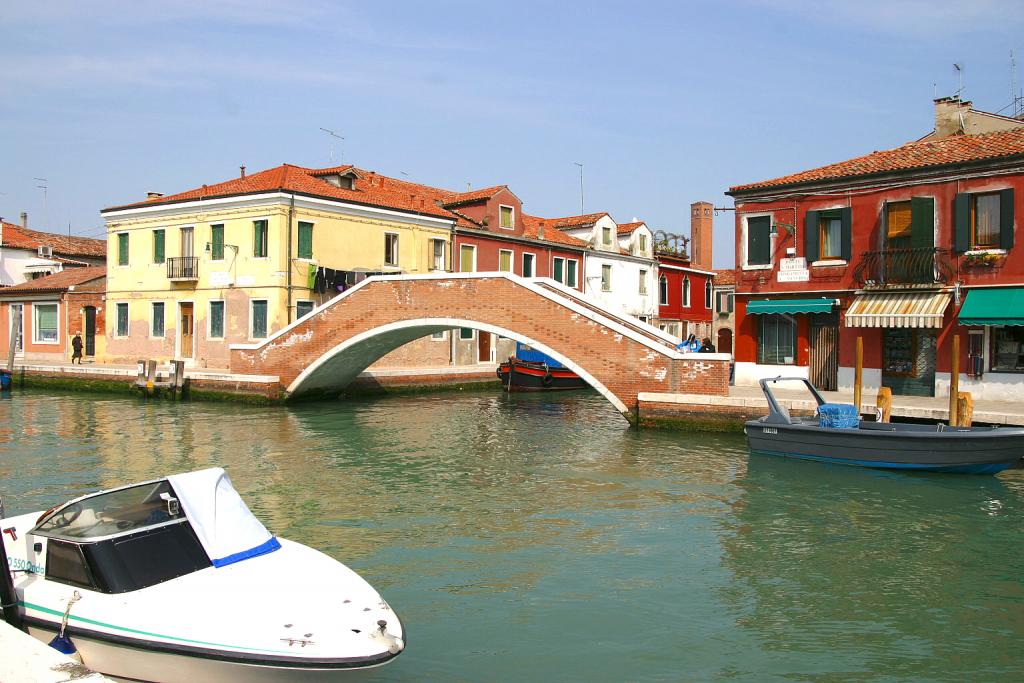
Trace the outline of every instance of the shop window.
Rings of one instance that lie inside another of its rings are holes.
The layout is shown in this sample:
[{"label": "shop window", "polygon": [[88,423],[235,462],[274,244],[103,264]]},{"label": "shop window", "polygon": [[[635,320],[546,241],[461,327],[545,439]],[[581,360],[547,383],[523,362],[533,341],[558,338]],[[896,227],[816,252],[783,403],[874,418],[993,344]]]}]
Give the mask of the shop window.
[{"label": "shop window", "polygon": [[791,365],[795,363],[796,349],[796,319],[790,315],[780,314],[759,315],[758,363],[774,365],[781,364]]},{"label": "shop window", "polygon": [[992,327],[991,331],[992,343],[992,357],[991,372],[1024,372],[1024,328],[1018,327]]},{"label": "shop window", "polygon": [[884,330],[883,357],[883,375],[891,376],[915,377],[917,373],[916,361],[917,355],[917,335],[916,330],[903,328],[889,328]]}]

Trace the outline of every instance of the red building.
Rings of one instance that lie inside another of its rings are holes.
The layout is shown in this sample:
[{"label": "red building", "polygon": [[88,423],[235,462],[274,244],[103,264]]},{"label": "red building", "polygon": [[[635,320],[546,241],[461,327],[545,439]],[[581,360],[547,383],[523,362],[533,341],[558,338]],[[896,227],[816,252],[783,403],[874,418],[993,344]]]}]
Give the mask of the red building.
[{"label": "red building", "polygon": [[960,386],[978,398],[1019,399],[1024,397],[1024,253],[1013,245],[1024,189],[1024,122],[971,109],[971,103],[948,98],[936,101],[936,128],[924,138],[887,150],[787,176],[730,188],[736,207],[736,383],[749,384],[761,377],[783,374],[808,376],[823,389],[852,387],[856,339],[863,337],[865,389],[888,385],[898,394],[949,395],[952,336],[961,335]]},{"label": "red building", "polygon": [[715,333],[712,327],[714,305],[714,273],[711,269],[712,253],[712,204],[705,202],[696,202],[691,205],[691,229],[690,242],[694,255],[692,261],[684,245],[664,238],[655,242],[655,256],[658,262],[658,324],[661,329],[680,339],[685,339],[691,334],[702,340],[706,338],[715,340]]}]

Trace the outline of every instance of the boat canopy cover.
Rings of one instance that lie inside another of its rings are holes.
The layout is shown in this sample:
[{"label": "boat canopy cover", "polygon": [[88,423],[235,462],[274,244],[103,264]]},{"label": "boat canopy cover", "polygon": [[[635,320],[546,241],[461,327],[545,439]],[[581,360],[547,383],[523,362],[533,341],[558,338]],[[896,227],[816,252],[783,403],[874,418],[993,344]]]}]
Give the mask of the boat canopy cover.
[{"label": "boat canopy cover", "polygon": [[845,316],[845,326],[850,327],[927,328],[942,329],[944,313],[950,301],[949,291],[919,291],[917,292],[874,292],[858,295],[851,304]]},{"label": "boat canopy cover", "polygon": [[747,314],[786,314],[809,313],[831,313],[836,299],[824,298],[816,299],[772,299],[747,301]]},{"label": "boat canopy cover", "polygon": [[218,467],[183,474],[173,475],[167,478],[178,497],[179,502],[214,567],[220,567],[280,549],[280,543],[251,512],[233,486],[226,472]]},{"label": "boat canopy cover", "polygon": [[990,289],[975,289],[969,290],[965,301],[959,313],[959,324],[964,325],[997,325],[1024,326],[1024,288],[994,288]]},{"label": "boat canopy cover", "polygon": [[541,352],[536,350],[529,346],[517,341],[515,355],[520,360],[529,362],[546,363],[549,367],[558,368],[565,367],[560,362]]}]

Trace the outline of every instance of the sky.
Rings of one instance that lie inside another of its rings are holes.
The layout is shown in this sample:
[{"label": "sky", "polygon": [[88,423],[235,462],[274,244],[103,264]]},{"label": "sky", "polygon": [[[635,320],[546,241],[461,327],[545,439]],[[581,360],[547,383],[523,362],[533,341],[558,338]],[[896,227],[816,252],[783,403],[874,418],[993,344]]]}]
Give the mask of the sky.
[{"label": "sky", "polygon": [[[655,230],[688,235],[690,202],[703,200],[730,207],[727,187],[787,174],[902,144],[932,130],[934,96],[952,95],[959,86],[953,64],[963,65],[963,96],[987,112],[1012,104],[1010,52],[1020,61],[1018,90],[1024,82],[1024,2],[995,0],[856,0],[721,0],[717,2],[352,2],[320,0],[7,1],[0,10],[0,216],[13,223],[26,210],[32,228],[103,237],[100,208],[144,199],[147,191],[171,193],[236,177],[242,164],[251,172],[286,163],[319,168],[343,161],[384,174],[451,189],[508,184],[531,214],[555,218],[580,212],[579,162],[583,164],[585,211],[608,211],[620,223],[639,217]],[[734,254],[733,216],[725,210],[715,217],[714,266],[731,267]]]}]

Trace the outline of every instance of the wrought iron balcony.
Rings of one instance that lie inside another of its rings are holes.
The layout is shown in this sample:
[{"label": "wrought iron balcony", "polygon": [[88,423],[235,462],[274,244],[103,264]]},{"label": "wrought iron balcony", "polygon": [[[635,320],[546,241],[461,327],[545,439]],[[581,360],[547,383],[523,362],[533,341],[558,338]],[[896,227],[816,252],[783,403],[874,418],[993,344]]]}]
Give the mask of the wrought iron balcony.
[{"label": "wrought iron balcony", "polygon": [[199,261],[198,257],[171,257],[166,259],[167,271],[167,278],[170,280],[198,280],[198,265]]},{"label": "wrought iron balcony", "polygon": [[863,287],[884,287],[891,286],[947,284],[952,280],[953,270],[948,250],[933,248],[910,248],[864,252],[859,265],[854,272],[854,279]]}]

